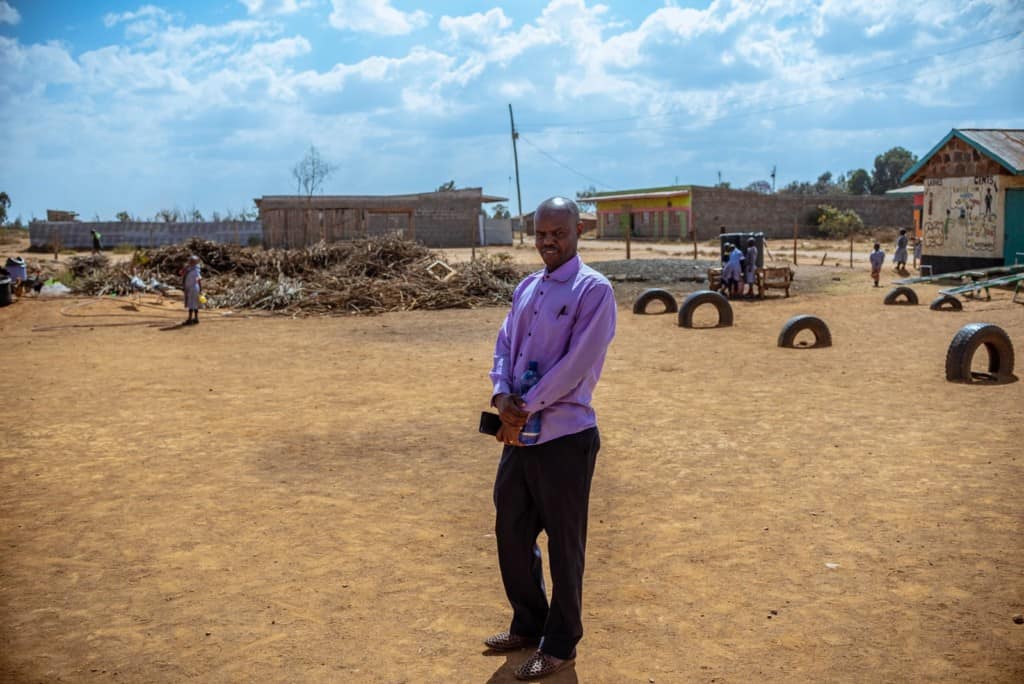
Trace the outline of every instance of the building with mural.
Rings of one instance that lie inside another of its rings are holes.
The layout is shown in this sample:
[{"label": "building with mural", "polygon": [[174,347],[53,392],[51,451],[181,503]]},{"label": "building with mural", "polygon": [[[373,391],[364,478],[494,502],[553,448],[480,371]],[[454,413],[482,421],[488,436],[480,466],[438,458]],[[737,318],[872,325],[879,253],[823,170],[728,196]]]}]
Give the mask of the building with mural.
[{"label": "building with mural", "polygon": [[924,187],[922,214],[923,264],[930,265],[935,273],[940,273],[1024,262],[1024,129],[953,129],[902,177],[902,183],[920,183]]},{"label": "building with mural", "polygon": [[819,206],[826,205],[855,211],[868,229],[911,228],[914,219],[912,194],[886,196],[769,194],[727,188],[690,185],[654,188],[602,192],[586,196],[585,201],[595,204],[597,237],[622,239],[628,229],[632,237],[659,240],[705,240],[717,238],[720,232],[760,232],[769,238],[791,238],[795,232],[801,236],[818,235]]}]

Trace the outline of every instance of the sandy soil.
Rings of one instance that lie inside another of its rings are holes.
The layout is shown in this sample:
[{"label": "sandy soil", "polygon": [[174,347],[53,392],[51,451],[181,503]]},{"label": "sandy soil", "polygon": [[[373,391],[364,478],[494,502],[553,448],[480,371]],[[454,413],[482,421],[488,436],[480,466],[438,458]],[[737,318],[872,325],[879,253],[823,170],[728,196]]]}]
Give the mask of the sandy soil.
[{"label": "sandy soil", "polygon": [[[508,614],[496,566],[490,494],[499,447],[474,429],[490,393],[486,375],[502,309],[295,320],[207,313],[199,327],[162,330],[184,316],[175,305],[131,307],[110,300],[20,301],[0,311],[7,400],[0,469],[0,682],[250,682],[506,682],[527,653],[486,656],[480,639],[507,626]],[[885,307],[863,272],[825,292],[736,305],[736,326],[724,329],[682,330],[671,316],[633,316],[628,297],[620,297],[620,324],[596,398],[603,443],[593,490],[583,639],[576,667],[555,682],[940,681],[1014,682],[1024,680],[1024,627],[1012,621],[1024,608],[1024,510],[1024,382],[985,387],[949,384],[942,373],[946,348],[957,328],[974,320],[1003,325],[1024,356],[1024,309],[999,292],[991,302],[967,302],[964,313],[934,313],[925,307]],[[821,350],[779,349],[774,342],[784,321],[798,313],[819,314],[830,323],[836,346]],[[921,300],[930,301],[936,288],[920,287]]]}]

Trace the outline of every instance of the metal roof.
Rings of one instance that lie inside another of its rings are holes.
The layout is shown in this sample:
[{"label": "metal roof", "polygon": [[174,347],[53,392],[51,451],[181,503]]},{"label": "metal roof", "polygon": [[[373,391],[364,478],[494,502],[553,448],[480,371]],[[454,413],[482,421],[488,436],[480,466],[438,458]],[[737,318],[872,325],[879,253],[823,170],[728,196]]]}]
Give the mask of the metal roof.
[{"label": "metal roof", "polygon": [[1002,165],[1011,175],[1024,175],[1024,129],[952,129],[945,137],[901,177],[901,182],[908,182],[927,163],[929,159],[951,139],[957,137],[983,154]]},{"label": "metal roof", "polygon": [[913,185],[909,185],[889,190],[884,193],[887,195],[912,195],[924,193],[924,185],[918,184]]},{"label": "metal roof", "polygon": [[616,194],[604,194],[596,195],[582,199],[582,201],[595,202],[640,199],[663,198],[669,197],[684,196],[689,194],[689,189],[676,189],[674,190],[650,191],[627,191]]}]

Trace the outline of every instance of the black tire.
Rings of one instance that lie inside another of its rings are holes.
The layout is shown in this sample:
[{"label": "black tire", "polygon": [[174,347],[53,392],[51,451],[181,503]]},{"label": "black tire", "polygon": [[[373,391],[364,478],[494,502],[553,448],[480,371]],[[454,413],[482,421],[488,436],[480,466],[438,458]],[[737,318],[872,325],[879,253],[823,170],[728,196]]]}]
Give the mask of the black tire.
[{"label": "black tire", "polygon": [[650,302],[655,301],[663,302],[665,307],[664,311],[659,313],[676,313],[678,309],[678,305],[676,300],[672,294],[663,289],[652,288],[646,290],[639,295],[635,301],[633,307],[633,314],[647,314],[647,307]]},{"label": "black tire", "polygon": [[733,325],[733,311],[730,303],[726,297],[719,293],[709,290],[701,290],[687,296],[680,308],[678,316],[678,326],[692,329],[693,315],[695,309],[704,304],[713,304],[718,311],[719,321],[715,327],[728,327]]},{"label": "black tire", "polygon": [[[899,286],[892,289],[886,296],[884,300],[884,305],[918,305],[918,299],[916,292],[912,288],[905,286]],[[900,301],[901,296],[905,298],[905,301]]]},{"label": "black tire", "polygon": [[986,346],[989,356],[988,374],[978,374],[982,380],[1006,381],[1013,379],[1014,355],[1012,344],[1006,332],[998,326],[985,323],[971,323],[960,329],[951,342],[946,354],[946,380],[953,382],[971,382],[976,378],[971,372],[972,359],[979,347]]},{"label": "black tire", "polygon": [[931,303],[929,308],[934,311],[962,311],[963,307],[962,302],[955,296],[946,294],[942,294]]},{"label": "black tire", "polygon": [[821,318],[811,315],[799,315],[792,318],[784,324],[778,338],[778,347],[795,348],[796,335],[805,330],[811,331],[815,337],[815,343],[808,348],[820,348],[832,346],[832,339],[830,331],[827,325]]}]

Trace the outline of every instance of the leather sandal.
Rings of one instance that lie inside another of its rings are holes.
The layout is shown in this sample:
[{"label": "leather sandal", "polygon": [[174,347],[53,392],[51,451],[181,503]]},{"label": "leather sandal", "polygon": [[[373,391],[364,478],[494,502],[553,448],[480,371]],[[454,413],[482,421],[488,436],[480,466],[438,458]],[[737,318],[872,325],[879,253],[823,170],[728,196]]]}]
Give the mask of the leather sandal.
[{"label": "leather sandal", "polygon": [[575,661],[575,652],[569,659],[561,660],[537,650],[537,651],[513,672],[517,680],[536,680],[553,674],[573,666]]},{"label": "leather sandal", "polygon": [[538,646],[539,638],[527,637],[513,634],[508,631],[504,631],[484,639],[484,644],[490,649],[498,651],[509,651]]}]

